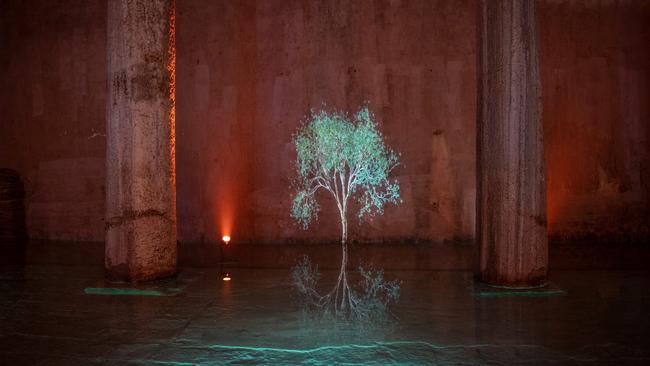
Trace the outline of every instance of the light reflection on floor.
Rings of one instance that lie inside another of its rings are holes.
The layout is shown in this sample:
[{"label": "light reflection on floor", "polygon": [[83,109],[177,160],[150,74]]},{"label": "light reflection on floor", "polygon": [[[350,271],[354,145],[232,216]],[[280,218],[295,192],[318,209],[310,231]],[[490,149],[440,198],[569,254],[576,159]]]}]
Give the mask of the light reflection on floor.
[{"label": "light reflection on floor", "polygon": [[102,267],[39,265],[15,266],[3,265],[0,269],[0,356],[3,364],[271,364],[440,364],[509,364],[518,363],[598,364],[602,363],[645,364],[650,363],[650,316],[650,275],[643,271],[564,271],[551,273],[551,280],[567,291],[566,296],[484,298],[474,297],[475,285],[470,272],[393,272],[388,275],[403,279],[402,300],[394,310],[398,321],[388,325],[353,326],[310,320],[297,309],[290,286],[288,270],[232,270],[232,282],[222,282],[217,269],[183,269],[178,279],[162,285],[183,291],[160,296],[111,295],[110,290],[87,294],[86,288],[101,288]]}]

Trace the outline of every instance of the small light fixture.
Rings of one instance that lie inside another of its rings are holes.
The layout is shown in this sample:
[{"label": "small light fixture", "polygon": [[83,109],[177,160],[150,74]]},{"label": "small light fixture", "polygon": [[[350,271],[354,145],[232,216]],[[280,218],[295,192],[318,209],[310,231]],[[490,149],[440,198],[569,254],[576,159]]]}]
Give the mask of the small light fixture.
[{"label": "small light fixture", "polygon": [[229,272],[224,272],[222,276],[223,276],[222,279],[224,281],[231,281],[231,277]]},{"label": "small light fixture", "polygon": [[231,239],[229,235],[223,235],[221,239],[222,241],[222,245],[220,245],[220,265],[222,277],[223,282],[224,281],[231,281],[231,277],[230,272],[225,271],[223,270],[224,262],[224,256],[223,247],[228,245]]}]

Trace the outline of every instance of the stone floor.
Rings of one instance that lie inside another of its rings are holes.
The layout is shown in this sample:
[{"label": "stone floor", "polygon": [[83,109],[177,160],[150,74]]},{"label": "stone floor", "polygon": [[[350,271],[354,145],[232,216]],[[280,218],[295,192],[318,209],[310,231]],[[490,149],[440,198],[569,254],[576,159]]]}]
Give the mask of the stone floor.
[{"label": "stone floor", "polygon": [[0,268],[0,365],[77,365],[307,364],[313,365],[354,364],[465,364],[579,364],[590,365],[623,364],[650,364],[650,273],[646,271],[554,271],[550,279],[564,294],[549,296],[480,296],[470,273],[449,271],[391,272],[387,275],[403,280],[401,301],[394,310],[397,320],[386,326],[347,326],[308,320],[297,308],[292,293],[288,270],[232,269],[233,281],[223,282],[215,268],[182,268],[178,278],[131,291],[107,288],[101,267],[46,264],[22,265],[2,264]]}]

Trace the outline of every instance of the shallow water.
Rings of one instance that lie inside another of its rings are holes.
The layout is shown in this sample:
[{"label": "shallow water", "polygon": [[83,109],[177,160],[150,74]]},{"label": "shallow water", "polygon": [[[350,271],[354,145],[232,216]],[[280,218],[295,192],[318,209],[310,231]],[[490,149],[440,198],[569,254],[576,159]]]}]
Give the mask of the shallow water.
[{"label": "shallow water", "polygon": [[[141,289],[146,296],[130,293],[86,291],[114,286],[103,283],[103,268],[78,266],[30,265],[0,267],[0,357],[4,364],[296,364],[322,365],[343,364],[508,364],[519,363],[598,364],[602,363],[647,364],[650,360],[650,318],[646,314],[650,304],[650,278],[648,271],[565,271],[551,273],[551,280],[567,292],[565,296],[480,298],[476,296],[476,286],[469,272],[391,272],[387,277],[401,279],[403,283],[400,302],[393,310],[396,320],[389,324],[352,325],[313,320],[300,311],[293,296],[289,270],[232,270],[233,281],[223,282],[215,269],[183,269],[178,278]],[[332,280],[336,272],[324,273],[325,280]]]}]

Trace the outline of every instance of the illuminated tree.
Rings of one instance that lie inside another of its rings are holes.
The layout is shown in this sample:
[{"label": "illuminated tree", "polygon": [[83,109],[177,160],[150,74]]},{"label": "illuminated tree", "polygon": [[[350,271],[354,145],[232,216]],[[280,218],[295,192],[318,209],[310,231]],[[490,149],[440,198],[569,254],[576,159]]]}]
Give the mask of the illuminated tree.
[{"label": "illuminated tree", "polygon": [[293,138],[297,153],[296,166],[298,176],[291,214],[306,229],[318,215],[319,205],[316,199],[316,193],[321,190],[329,192],[335,200],[340,215],[342,256],[340,270],[336,286],[327,294],[321,297],[315,290],[317,275],[307,258],[294,269],[294,281],[299,291],[307,297],[312,305],[319,307],[362,317],[367,310],[369,303],[379,301],[378,305],[387,305],[388,301],[396,299],[399,293],[399,285],[395,282],[384,282],[382,271],[360,271],[365,284],[371,284],[375,289],[364,288],[368,296],[356,294],[349,285],[346,269],[348,260],[348,214],[351,209],[350,200],[356,201],[359,208],[357,214],[359,218],[383,213],[384,204],[400,202],[399,185],[395,180],[389,179],[389,174],[399,163],[397,154],[385,145],[383,136],[379,131],[367,106],[362,106],[353,117],[341,112],[313,111]]}]

